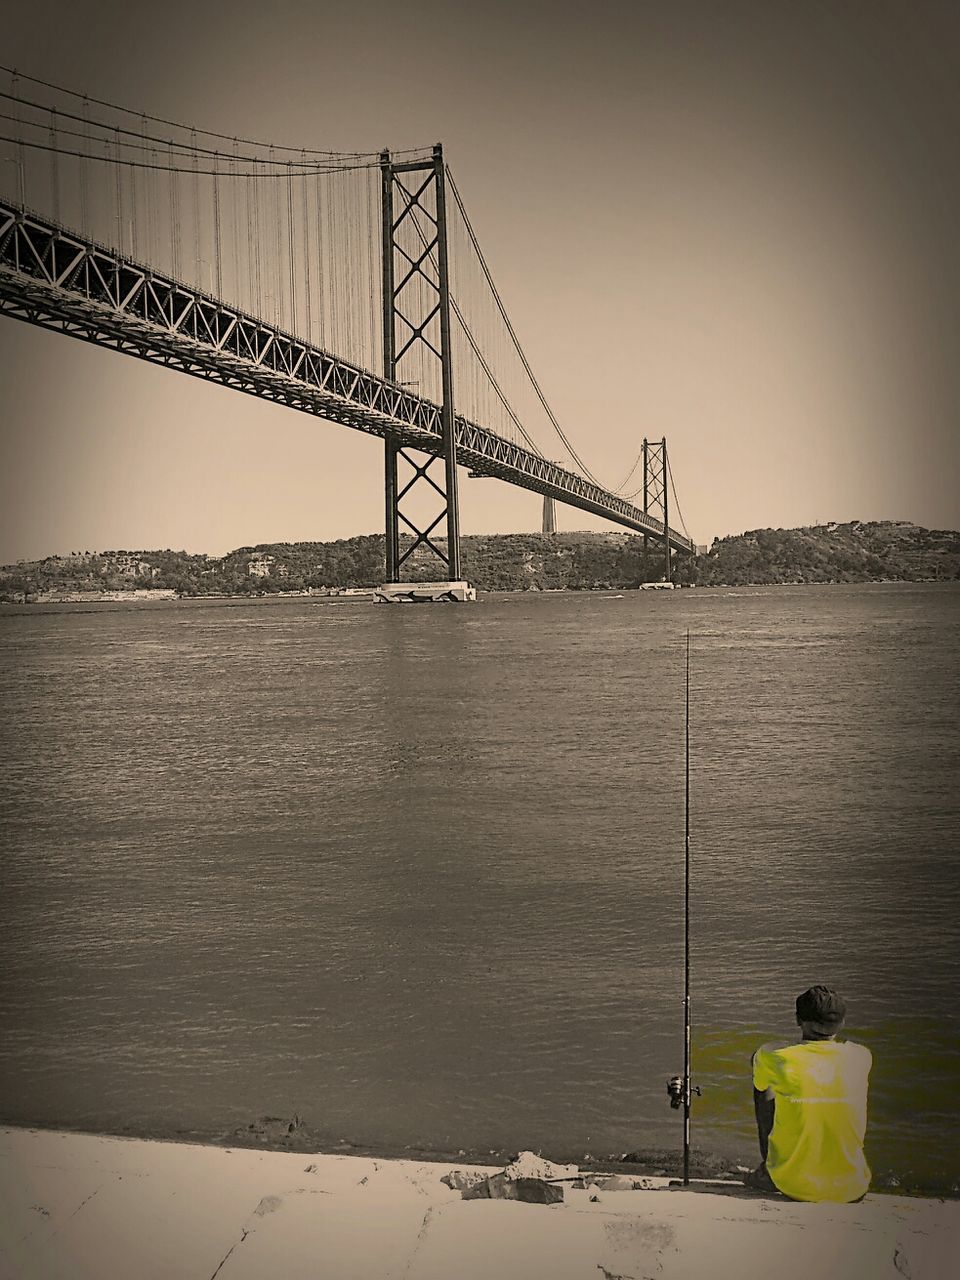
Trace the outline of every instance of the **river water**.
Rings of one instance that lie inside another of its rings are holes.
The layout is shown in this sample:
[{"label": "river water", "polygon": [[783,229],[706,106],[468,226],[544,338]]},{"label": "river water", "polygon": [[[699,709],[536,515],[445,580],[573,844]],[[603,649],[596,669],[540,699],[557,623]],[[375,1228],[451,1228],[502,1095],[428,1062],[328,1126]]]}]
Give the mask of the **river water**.
[{"label": "river water", "polygon": [[944,1186],[957,1180],[960,953],[957,846],[959,588],[929,584],[488,596],[472,607],[396,608],[311,599],[8,608],[0,615],[2,911],[0,1119],[118,1132],[214,1134],[294,1111],[329,1143],[476,1151],[536,1148],[556,1159],[677,1145],[680,1131],[664,1082],[682,1067],[683,633],[691,629],[692,961],[696,1146],[755,1164],[748,1056],[761,1040],[791,1035],[793,997],[813,981],[837,985],[849,1001],[848,1034],[874,1049],[868,1154],[875,1171]]}]

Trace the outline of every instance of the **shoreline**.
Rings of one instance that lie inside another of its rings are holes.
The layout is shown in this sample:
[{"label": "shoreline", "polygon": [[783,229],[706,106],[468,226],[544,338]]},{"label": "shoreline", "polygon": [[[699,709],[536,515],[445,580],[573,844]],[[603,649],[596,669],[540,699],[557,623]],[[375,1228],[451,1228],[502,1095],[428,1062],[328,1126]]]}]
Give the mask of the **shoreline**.
[{"label": "shoreline", "polygon": [[[308,600],[325,603],[370,603],[377,587],[334,589],[314,589],[238,593],[182,594],[167,588],[97,592],[70,591],[30,594],[30,598],[0,600],[1,608],[32,608],[53,605],[78,605],[188,603],[259,604],[269,601]],[[929,578],[871,578],[846,581],[841,580],[746,583],[672,584],[648,583],[637,586],[591,587],[478,589],[478,594],[487,597],[564,595],[569,596],[595,595],[601,598],[625,598],[642,592],[672,590],[677,591],[726,592],[837,587],[955,587],[958,580]]]},{"label": "shoreline", "polygon": [[[418,1144],[358,1143],[347,1139],[333,1141],[294,1118],[266,1116],[251,1124],[220,1132],[182,1129],[146,1128],[113,1130],[70,1125],[62,1121],[9,1120],[0,1116],[0,1129],[21,1132],[58,1134],[115,1140],[169,1143],[224,1150],[228,1149],[332,1157],[348,1156],[385,1161],[413,1161],[445,1165],[459,1162],[479,1167],[502,1167],[517,1155],[517,1149],[441,1148]],[[640,1177],[678,1177],[682,1166],[681,1151],[651,1146],[618,1156],[585,1154],[579,1163],[594,1172],[631,1174]],[[691,1175],[698,1178],[723,1178],[735,1182],[744,1169],[735,1160],[713,1151],[695,1148],[691,1152]],[[551,1150],[542,1153],[547,1159],[560,1160],[563,1156]]]},{"label": "shoreline", "polygon": [[[84,1138],[169,1144],[216,1149],[330,1158],[350,1157],[394,1163],[413,1162],[430,1165],[501,1168],[517,1157],[518,1148],[436,1147],[418,1143],[358,1142],[348,1139],[332,1140],[296,1118],[265,1116],[248,1125],[223,1131],[142,1127],[116,1130],[71,1125],[62,1121],[9,1120],[0,1116],[0,1130],[28,1133],[69,1135]],[[622,1153],[598,1154],[588,1152],[577,1156],[559,1145],[535,1153],[558,1163],[577,1163],[584,1172],[650,1179],[678,1179],[682,1173],[682,1155],[680,1149],[652,1146]],[[952,1183],[927,1182],[911,1176],[909,1171],[879,1175],[875,1169],[869,1192],[870,1196],[960,1202],[960,1180]],[[690,1154],[690,1176],[694,1179],[736,1185],[760,1157],[751,1148],[748,1165],[740,1163],[739,1158],[694,1145]]]}]

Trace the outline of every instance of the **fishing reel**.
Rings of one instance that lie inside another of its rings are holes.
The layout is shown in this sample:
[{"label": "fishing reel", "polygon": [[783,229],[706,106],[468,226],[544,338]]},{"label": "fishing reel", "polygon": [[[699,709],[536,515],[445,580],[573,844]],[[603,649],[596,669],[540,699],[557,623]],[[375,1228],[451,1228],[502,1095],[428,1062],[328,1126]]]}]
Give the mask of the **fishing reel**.
[{"label": "fishing reel", "polygon": [[[684,1103],[684,1080],[683,1076],[678,1075],[671,1078],[667,1083],[666,1089],[672,1109],[680,1109]],[[691,1095],[702,1096],[700,1086],[691,1085]]]}]

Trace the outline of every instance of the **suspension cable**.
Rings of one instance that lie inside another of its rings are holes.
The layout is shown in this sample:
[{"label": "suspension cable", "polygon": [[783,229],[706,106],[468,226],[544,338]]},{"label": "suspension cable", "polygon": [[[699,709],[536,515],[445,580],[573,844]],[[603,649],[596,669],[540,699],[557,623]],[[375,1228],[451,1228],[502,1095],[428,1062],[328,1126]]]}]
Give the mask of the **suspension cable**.
[{"label": "suspension cable", "polygon": [[468,341],[500,402],[532,452],[539,457],[544,456],[528,433],[507,399],[495,376],[491,370],[470,329],[457,302],[451,294],[451,305],[455,315]]},{"label": "suspension cable", "polygon": [[643,456],[642,450],[637,456],[623,481],[618,485],[616,489],[611,490],[610,492],[621,495],[640,464]]},{"label": "suspension cable", "polygon": [[667,462],[667,467],[675,509],[679,518],[680,525],[686,537],[691,541],[690,535],[685,523],[677,495],[672,468],[668,455]]},{"label": "suspension cable", "polygon": [[[452,309],[470,345],[499,400],[510,418],[533,453],[540,457],[544,456],[524,427],[518,416],[510,404],[505,394],[482,352],[470,328],[456,299],[451,292],[450,299]],[[427,250],[428,242],[415,211],[410,218],[423,247]],[[439,275],[439,268],[434,249],[429,249],[427,259]]]},{"label": "suspension cable", "polygon": [[[197,154],[214,157],[223,150],[203,146],[195,141],[189,143],[165,136],[147,133],[142,122],[150,117],[140,116],[141,124],[139,129],[128,128],[118,123],[100,121],[0,90],[0,97],[37,111],[71,120],[116,136],[119,144],[119,134],[126,136],[121,145],[133,150],[151,150],[145,144],[149,142],[175,148],[179,154],[186,156]],[[316,153],[324,157],[323,168],[334,170],[354,167],[357,160],[368,160],[372,153],[338,156],[338,153]],[[314,154],[300,148],[301,160],[278,158],[271,162],[279,168],[297,170],[304,168],[311,173],[321,161],[306,162],[306,154]],[[0,112],[0,119],[12,120],[29,128],[41,129],[45,127],[43,121],[24,119],[10,112]],[[263,162],[263,156],[241,153],[239,158],[247,162]],[[62,128],[61,133],[76,137],[89,137],[81,131]],[[185,126],[176,126],[190,133],[192,138],[205,131]],[[264,150],[278,150],[265,145]]]},{"label": "suspension cable", "polygon": [[554,412],[548,402],[535,376],[510,320],[481,250],[450,169],[446,165],[446,171],[453,193],[478,260],[504,322],[513,344],[540,402],[566,449],[587,478],[600,487],[604,487],[601,482],[586,465],[580,457],[564,432]]},{"label": "suspension cable", "polygon": [[[0,72],[10,75],[75,98],[82,98],[95,105],[148,119],[155,123],[187,131],[191,127],[184,124],[103,100],[97,99],[60,85],[27,75],[7,66],[0,65]],[[208,138],[215,138],[232,142],[236,140],[249,146],[266,148],[271,144],[248,138],[237,138],[210,130],[198,128],[197,132]],[[341,156],[354,158],[379,156],[379,152],[357,152],[308,149],[306,154],[330,157]],[[422,146],[397,150],[394,154],[410,154],[425,150]],[[276,150],[299,152],[302,148],[290,146],[276,146]]]},{"label": "suspension cable", "polygon": [[[108,157],[109,162],[129,167],[211,176],[219,172],[214,169],[195,169],[190,165],[160,164],[143,160],[118,157]],[[0,142],[6,142],[42,151],[55,151],[61,155],[68,155],[88,160],[103,161],[105,157],[95,154],[28,140],[23,138],[0,135]],[[352,164],[323,166],[316,165],[305,170],[294,168],[293,176],[308,176],[344,172],[359,169],[374,169],[379,167],[378,161]],[[259,172],[257,176],[263,178],[286,178],[289,172],[285,163],[276,162],[278,167],[272,172]],[[254,176],[252,172],[238,171],[219,171],[220,177],[245,177]],[[190,152],[175,153],[171,150],[171,162],[178,153],[186,158]],[[253,160],[252,165],[268,165],[269,161]],[[180,145],[173,143],[171,147]]]}]

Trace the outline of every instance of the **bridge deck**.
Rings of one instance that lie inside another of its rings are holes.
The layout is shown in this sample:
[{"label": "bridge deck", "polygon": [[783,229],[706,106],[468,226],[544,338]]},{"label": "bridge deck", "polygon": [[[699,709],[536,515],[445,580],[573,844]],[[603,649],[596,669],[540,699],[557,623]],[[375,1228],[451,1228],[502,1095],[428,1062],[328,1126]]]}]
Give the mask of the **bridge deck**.
[{"label": "bridge deck", "polygon": [[[0,201],[0,312],[303,411],[431,454],[441,448],[441,408],[401,386],[348,363],[218,299],[150,269],[12,204]],[[460,416],[456,418],[458,461],[480,475],[496,477],[601,516],[622,526],[663,539],[664,525],[620,497]],[[665,534],[672,548],[693,552],[694,543],[671,528]]]}]

